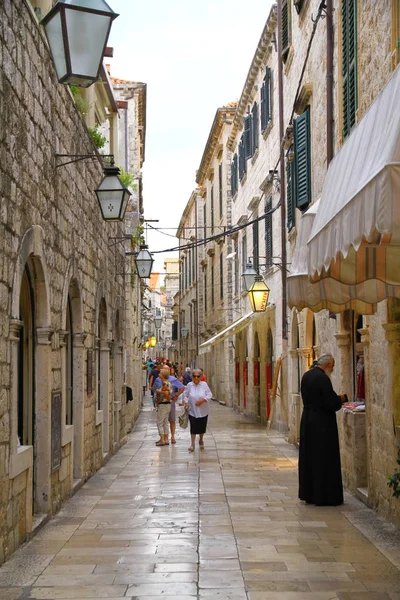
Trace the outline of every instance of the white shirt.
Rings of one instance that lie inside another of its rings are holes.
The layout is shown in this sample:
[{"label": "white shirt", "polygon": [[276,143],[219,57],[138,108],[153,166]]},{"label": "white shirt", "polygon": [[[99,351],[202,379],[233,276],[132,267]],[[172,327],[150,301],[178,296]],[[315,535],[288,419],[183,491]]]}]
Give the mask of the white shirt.
[{"label": "white shirt", "polygon": [[[199,381],[197,385],[193,382],[189,382],[183,394],[183,399],[189,406],[189,414],[196,418],[204,417],[208,415],[209,411],[209,402],[212,398],[212,393],[207,383],[203,381]],[[199,406],[194,405],[199,399],[204,399],[207,401]]]}]

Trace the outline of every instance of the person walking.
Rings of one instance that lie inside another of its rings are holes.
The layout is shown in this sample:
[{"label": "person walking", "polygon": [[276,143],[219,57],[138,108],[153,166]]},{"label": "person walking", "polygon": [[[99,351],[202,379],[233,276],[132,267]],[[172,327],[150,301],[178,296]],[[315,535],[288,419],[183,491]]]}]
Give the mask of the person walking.
[{"label": "person walking", "polygon": [[183,382],[185,386],[190,382],[192,381],[191,371],[190,367],[186,367],[185,371],[183,375]]},{"label": "person walking", "polygon": [[168,433],[169,429],[168,420],[171,408],[171,403],[173,394],[172,391],[172,386],[169,380],[169,369],[162,368],[158,377],[153,386],[153,390],[157,408],[157,425],[160,438],[156,443],[156,446],[164,446],[169,445],[168,438]]},{"label": "person walking", "polygon": [[315,367],[304,373],[301,382],[301,393],[303,401],[303,410],[300,427],[299,464],[299,499],[320,506],[336,506],[343,503],[343,491],[338,433],[336,413],[348,399],[346,394],[337,395],[333,389],[330,377],[335,364],[335,359],[330,353],[320,356]]},{"label": "person walking", "polygon": [[156,380],[159,376],[161,368],[161,364],[160,363],[156,363],[153,367],[150,373],[148,383],[148,388],[150,391],[152,398],[153,406],[155,409],[156,405],[156,399],[154,395],[153,387]]},{"label": "person walking", "polygon": [[207,383],[201,380],[202,373],[201,369],[195,369],[192,372],[192,382],[189,382],[185,390],[183,399],[184,403],[188,405],[190,426],[191,442],[191,446],[188,448],[189,452],[194,452],[196,435],[199,435],[199,445],[200,449],[204,449],[204,443],[203,438],[206,431],[209,411],[209,403],[212,398],[212,393]]},{"label": "person walking", "polygon": [[185,385],[177,378],[175,368],[171,366],[170,371],[169,380],[171,384],[172,388],[173,397],[171,403],[171,410],[169,416],[169,422],[171,437],[171,445],[176,443],[175,435],[176,427],[176,403],[179,396],[183,393],[185,389]]}]

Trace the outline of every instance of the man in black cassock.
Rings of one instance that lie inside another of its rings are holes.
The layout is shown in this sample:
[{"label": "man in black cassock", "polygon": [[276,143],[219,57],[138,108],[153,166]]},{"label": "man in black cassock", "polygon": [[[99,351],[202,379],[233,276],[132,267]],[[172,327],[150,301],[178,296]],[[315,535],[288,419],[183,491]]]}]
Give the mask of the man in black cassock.
[{"label": "man in black cassock", "polygon": [[325,354],[318,359],[317,365],[303,375],[301,383],[301,391],[303,402],[303,411],[300,428],[299,469],[299,499],[320,506],[335,506],[343,503],[343,489],[336,413],[348,399],[346,394],[339,396],[334,392],[330,378],[335,362],[333,355]]}]

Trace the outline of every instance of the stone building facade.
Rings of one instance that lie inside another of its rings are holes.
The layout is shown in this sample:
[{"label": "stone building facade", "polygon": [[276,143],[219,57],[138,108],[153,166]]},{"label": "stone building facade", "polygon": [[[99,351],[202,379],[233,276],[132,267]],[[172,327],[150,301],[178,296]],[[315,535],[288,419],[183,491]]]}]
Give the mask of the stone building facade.
[{"label": "stone building facade", "polygon": [[[210,350],[225,338],[234,349],[234,364],[229,363],[229,349],[223,349],[226,370],[223,376],[235,382],[234,392],[222,398],[247,415],[263,420],[272,419],[272,426],[286,432],[293,444],[298,442],[301,413],[300,378],[320,353],[331,352],[337,360],[332,384],[340,392],[347,392],[352,399],[365,400],[365,411],[339,411],[338,418],[344,481],[348,489],[388,519],[400,522],[400,506],[387,485],[387,477],[395,470],[400,421],[398,379],[399,300],[382,295],[375,304],[360,306],[356,294],[341,305],[333,306],[330,285],[318,287],[321,303],[314,299],[315,288],[303,287],[311,293],[300,298],[286,296],[292,289],[293,278],[287,285],[283,270],[287,266],[289,279],[301,275],[309,282],[309,272],[298,273],[292,269],[307,250],[313,223],[324,199],[324,191],[332,157],[336,158],[365,120],[372,104],[399,74],[399,1],[394,0],[384,3],[337,0],[327,3],[328,19],[320,2],[282,0],[272,9],[265,25],[246,79],[226,144],[232,158],[230,184],[232,203],[232,228],[228,232],[233,255],[231,307],[240,311],[221,327],[215,326],[216,314],[205,314],[205,329],[209,334]],[[250,315],[247,296],[242,289],[241,276],[250,257],[270,289],[269,305],[264,314]],[[270,390],[276,386],[278,393],[273,403]],[[200,270],[198,286],[206,285]],[[330,57],[332,61],[332,76],[327,76]],[[399,287],[387,286],[393,295]],[[311,225],[307,236],[305,232],[308,221]],[[286,240],[282,248],[282,229]]]},{"label": "stone building facade", "polygon": [[125,237],[124,224],[103,222],[94,192],[104,175],[99,161],[86,160],[63,166],[57,154],[96,154],[85,121],[67,87],[58,84],[46,41],[31,3],[24,0],[6,0],[0,4],[0,149],[2,158],[0,169],[0,298],[0,357],[1,373],[0,398],[0,562],[4,561],[35,529],[40,522],[54,513],[79,484],[92,475],[122,444],[141,403],[141,397],[136,396],[136,408],[127,410],[125,355],[127,346],[126,331],[126,259],[124,246],[113,241]]}]

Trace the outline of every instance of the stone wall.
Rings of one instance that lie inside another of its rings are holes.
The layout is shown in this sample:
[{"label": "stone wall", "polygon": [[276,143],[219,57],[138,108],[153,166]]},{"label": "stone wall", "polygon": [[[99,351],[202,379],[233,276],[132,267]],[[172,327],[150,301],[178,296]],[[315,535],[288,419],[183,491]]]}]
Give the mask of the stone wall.
[{"label": "stone wall", "polygon": [[[0,402],[0,562],[9,556],[32,530],[32,517],[35,512],[51,514],[72,491],[74,465],[73,448],[78,429],[78,422],[71,430],[62,425],[61,466],[53,474],[50,469],[51,429],[51,394],[59,389],[64,396],[62,372],[62,333],[65,329],[66,301],[72,282],[76,290],[75,315],[81,315],[74,339],[74,350],[79,359],[79,388],[82,410],[79,432],[82,447],[81,478],[87,478],[104,463],[104,456],[113,452],[113,385],[108,376],[108,398],[105,412],[109,411],[109,447],[103,448],[103,421],[98,416],[96,401],[96,376],[93,381],[93,393],[87,394],[87,352],[96,348],[96,323],[100,301],[104,303],[107,319],[105,340],[112,341],[113,321],[118,298],[124,298],[123,253],[119,245],[109,245],[109,237],[123,235],[120,225],[103,223],[94,192],[101,180],[103,171],[97,161],[84,161],[56,169],[56,153],[85,154],[94,152],[85,124],[77,110],[67,87],[58,84],[46,44],[30,4],[22,0],[4,0],[0,6],[0,249],[1,260],[0,281],[0,365],[1,379]],[[30,265],[35,305],[37,336],[34,394],[36,398],[36,443],[41,445],[34,458],[29,446],[17,447],[18,392],[17,362],[19,308],[21,280],[26,263]],[[124,325],[124,314],[121,310],[121,320]]]}]

